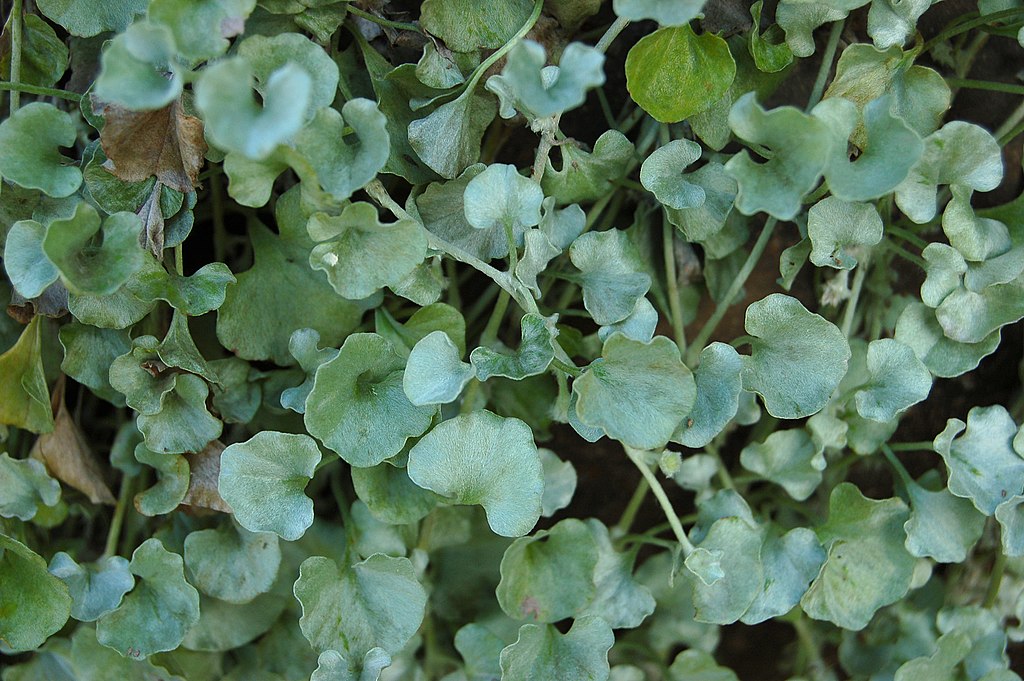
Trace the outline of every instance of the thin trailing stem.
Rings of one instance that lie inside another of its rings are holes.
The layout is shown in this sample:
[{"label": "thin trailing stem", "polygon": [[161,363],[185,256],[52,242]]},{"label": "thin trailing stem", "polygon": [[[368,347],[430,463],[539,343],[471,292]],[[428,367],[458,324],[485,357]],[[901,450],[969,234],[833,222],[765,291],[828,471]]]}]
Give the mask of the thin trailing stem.
[{"label": "thin trailing stem", "polygon": [[[9,73],[11,84],[18,83],[21,79],[22,35],[23,13],[23,0],[14,0],[11,12],[10,33],[11,44],[10,63],[10,69]],[[20,107],[20,91],[16,89],[11,89],[9,114],[13,114]]]},{"label": "thin trailing stem", "polygon": [[887,460],[897,473],[904,487],[908,488],[916,484],[906,469],[896,456],[891,447],[885,443],[881,443],[880,449]]},{"label": "thin trailing stem", "polygon": [[933,48],[937,44],[963,33],[978,27],[1019,16],[1024,15],[1024,8],[1018,7],[985,15],[972,20],[964,21],[956,24],[948,28],[926,42],[921,51],[927,51]]},{"label": "thin trailing stem", "polygon": [[79,103],[83,97],[77,93],[65,90],[53,88],[43,87],[13,81],[11,82],[0,82],[0,91],[10,91],[12,102],[17,98],[19,93],[33,94],[34,95],[55,97]]},{"label": "thin trailing stem", "polygon": [[400,30],[404,30],[411,31],[422,34],[422,29],[414,23],[400,22],[384,18],[365,11],[350,3],[348,7],[348,12],[353,15],[379,25]]},{"label": "thin trailing stem", "polygon": [[886,446],[895,452],[906,451],[933,451],[933,442],[929,441],[919,441],[917,442],[909,442],[891,443]]},{"label": "thin trailing stem", "polygon": [[660,482],[650,468],[642,459],[642,452],[624,445],[625,452],[647,481],[651,490],[662,509],[671,527],[674,534],[681,545],[684,556],[689,556],[695,548],[688,538],[685,532],[681,522]]},{"label": "thin trailing stem", "polygon": [[127,507],[131,503],[132,491],[134,480],[134,476],[124,475],[122,480],[118,498],[109,528],[103,556],[105,558],[116,555]]},{"label": "thin trailing stem", "polygon": [[868,269],[868,257],[866,256],[861,259],[856,268],[850,296],[845,307],[844,316],[841,325],[841,330],[848,339],[852,330],[858,303],[862,292]]},{"label": "thin trailing stem", "polygon": [[551,365],[553,367],[568,375],[575,377],[582,375],[583,371],[577,367],[566,363],[558,359],[553,359]]},{"label": "thin trailing stem", "polygon": [[641,478],[619,520],[614,527],[614,532],[619,535],[625,535],[629,533],[638,512],[647,496],[647,494],[650,490],[650,485],[645,478]]},{"label": "thin trailing stem", "polygon": [[725,315],[737,295],[756,266],[769,242],[777,222],[774,217],[770,217],[766,222],[758,239],[740,270],[737,274],[725,295],[717,305],[713,313],[690,344],[686,357],[686,363],[691,366],[695,365],[701,351]]},{"label": "thin trailing stem", "polygon": [[481,345],[485,347],[492,345],[497,338],[497,334],[506,313],[511,297],[507,291],[502,291],[499,296],[486,325],[480,340]]},{"label": "thin trailing stem", "polygon": [[631,22],[619,16],[608,28],[599,40],[595,47],[599,51],[604,54],[617,37],[626,27]]},{"label": "thin trailing stem", "polygon": [[686,339],[678,283],[678,276],[676,266],[674,242],[674,228],[668,221],[663,211],[663,245],[667,290],[669,307],[674,336],[681,355],[686,353]]},{"label": "thin trailing stem", "polygon": [[715,461],[717,465],[717,473],[721,482],[725,488],[732,490],[737,490],[736,483],[729,472],[720,454],[718,447],[711,441],[705,448],[706,453],[710,455]]},{"label": "thin trailing stem", "polygon": [[825,89],[845,23],[845,19],[833,23],[823,55],[821,64],[805,110],[810,110],[820,101]]},{"label": "thin trailing stem", "polygon": [[998,92],[1003,93],[1017,95],[1024,95],[1024,86],[998,82],[959,78],[947,77],[946,81],[951,87]]},{"label": "thin trailing stem", "polygon": [[894,225],[891,225],[885,229],[889,233],[900,238],[921,250],[922,250],[930,243],[908,230]]},{"label": "thin trailing stem", "polygon": [[524,24],[510,40],[481,63],[474,71],[466,85],[465,92],[474,90],[479,81],[490,68],[501,59],[533,28],[540,16],[543,5],[543,0],[537,0],[530,16]]}]

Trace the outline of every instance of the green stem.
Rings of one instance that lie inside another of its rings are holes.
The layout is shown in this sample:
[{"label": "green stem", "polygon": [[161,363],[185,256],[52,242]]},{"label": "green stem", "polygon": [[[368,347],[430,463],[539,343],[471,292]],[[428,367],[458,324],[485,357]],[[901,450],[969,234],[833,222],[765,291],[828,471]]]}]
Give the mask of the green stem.
[{"label": "green stem", "polygon": [[106,558],[116,555],[122,527],[128,505],[131,503],[132,491],[134,480],[134,476],[124,475],[122,480],[118,498],[109,529],[104,552],[103,557]]},{"label": "green stem", "polygon": [[947,77],[946,81],[951,87],[969,89],[989,91],[1018,95],[1024,95],[1024,86],[1015,85],[1006,83]]},{"label": "green stem", "polygon": [[737,490],[735,482],[728,470],[720,454],[718,447],[712,443],[708,443],[704,450],[715,460],[717,467],[717,472],[720,480],[725,488],[732,490]]},{"label": "green stem", "polygon": [[480,390],[481,382],[476,378],[472,378],[469,383],[465,391],[460,408],[460,413],[465,414],[471,411],[476,400],[476,396]]},{"label": "green stem", "polygon": [[582,375],[583,371],[575,366],[558,359],[553,359],[551,365],[553,367],[568,375],[575,377]]},{"label": "green stem", "polygon": [[506,313],[511,297],[509,293],[503,290],[500,294],[481,336],[480,342],[481,346],[488,347],[492,345],[495,341],[502,322]]},{"label": "green stem", "polygon": [[796,632],[799,642],[801,652],[810,663],[811,667],[815,672],[814,678],[821,678],[821,674],[827,669],[820,652],[819,647],[810,624],[806,618],[798,611],[796,616],[790,621]]},{"label": "green stem", "polygon": [[605,53],[615,39],[626,27],[631,22],[619,16],[608,28],[599,40],[595,47],[599,52]]},{"label": "green stem", "polygon": [[723,318],[754,269],[767,246],[777,223],[776,218],[770,217],[766,222],[758,239],[740,270],[737,274],[725,295],[717,305],[713,313],[700,330],[690,345],[686,357],[686,364],[690,366],[695,365],[701,351]]},{"label": "green stem", "polygon": [[[10,78],[11,83],[18,83],[21,79],[22,36],[23,12],[23,0],[14,0],[11,12],[11,35]],[[20,107],[20,91],[16,89],[11,89],[9,114],[13,114]]]},{"label": "green stem", "polygon": [[989,583],[986,592],[983,603],[983,608],[990,608],[996,604],[1001,584],[1005,571],[1007,558],[1004,552],[1000,549],[996,555],[992,569]]},{"label": "green stem", "polygon": [[934,47],[936,44],[977,27],[1014,17],[1024,14],[1024,8],[1019,7],[985,15],[972,20],[959,23],[941,32],[924,44],[922,51],[927,51]]},{"label": "green stem", "polygon": [[851,333],[858,303],[862,291],[868,268],[868,257],[864,256],[857,265],[850,297],[846,305],[841,326],[841,330],[848,339]]},{"label": "green stem", "polygon": [[[18,93],[22,93],[55,97],[75,102],[79,102],[84,98],[80,94],[64,90],[37,86],[14,81],[12,82],[0,82],[0,91],[10,91],[12,102],[17,98]],[[13,59],[12,61],[12,70],[13,68]]]},{"label": "green stem", "polygon": [[625,535],[629,533],[636,516],[644,501],[650,488],[649,484],[645,478],[641,478],[633,494],[623,512],[619,520],[614,527],[614,534]]},{"label": "green stem", "polygon": [[832,63],[834,59],[845,23],[845,19],[833,23],[823,55],[821,64],[806,107],[807,112],[813,108],[820,100],[824,92],[827,81],[832,68]]},{"label": "green stem", "polygon": [[934,451],[933,442],[929,441],[918,441],[916,442],[909,442],[891,443],[887,445],[893,452],[908,451]]},{"label": "green stem", "polygon": [[663,241],[664,261],[666,273],[669,307],[674,336],[681,356],[686,353],[686,337],[679,291],[675,256],[674,237],[675,228],[669,223],[666,215],[663,210]]},{"label": "green stem", "polygon": [[911,263],[915,264],[923,270],[927,270],[927,264],[923,258],[908,251],[902,247],[890,241],[882,241],[882,246]]},{"label": "green stem", "polygon": [[887,460],[897,473],[904,486],[909,489],[912,486],[916,484],[911,476],[890,447],[885,443],[881,443],[880,449]]},{"label": "green stem", "polygon": [[411,31],[422,34],[423,32],[421,28],[414,23],[399,22],[380,17],[365,11],[349,3],[348,8],[349,13],[379,25],[397,29]]},{"label": "green stem", "polygon": [[689,540],[675,511],[664,489],[652,471],[641,458],[641,452],[623,444],[626,454],[639,470],[649,485],[651,490],[662,509],[671,527],[674,534],[681,545],[684,556],[689,556],[695,548]]},{"label": "green stem", "polygon": [[183,246],[179,244],[179,245],[174,248],[175,266],[175,271],[179,276],[183,276]]},{"label": "green stem", "polygon": [[525,23],[513,37],[479,65],[474,71],[465,88],[465,92],[474,90],[479,81],[488,70],[498,61],[502,58],[533,28],[540,16],[543,5],[543,0],[537,0],[530,16]]},{"label": "green stem", "polygon": [[930,243],[908,230],[891,224],[886,231],[893,235],[898,237],[911,244],[922,251]]}]

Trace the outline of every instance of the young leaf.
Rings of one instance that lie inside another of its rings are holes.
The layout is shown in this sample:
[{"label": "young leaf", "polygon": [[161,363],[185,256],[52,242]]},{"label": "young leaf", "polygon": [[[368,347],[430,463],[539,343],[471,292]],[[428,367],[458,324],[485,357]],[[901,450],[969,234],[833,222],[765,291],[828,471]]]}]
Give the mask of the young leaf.
[{"label": "young leaf", "polygon": [[206,402],[209,395],[209,387],[203,379],[193,374],[182,373],[174,376],[172,389],[160,396],[160,410],[154,414],[140,414],[137,421],[139,429],[144,434],[147,447],[154,452],[164,454],[175,454],[200,451],[211,441],[221,436],[224,424],[207,411]]},{"label": "young leaf", "polygon": [[756,101],[754,92],[738,98],[729,113],[729,125],[738,136],[748,142],[765,147],[773,153],[772,159],[764,163],[753,162],[746,150],[741,151],[725,164],[725,169],[738,182],[737,209],[747,216],[762,211],[781,220],[790,220],[800,211],[802,197],[813,189],[824,171],[832,153],[831,133],[825,123],[792,107],[780,107],[766,112]]},{"label": "young leaf", "polygon": [[782,486],[794,500],[803,501],[811,495],[821,482],[826,463],[822,450],[815,445],[805,430],[801,429],[776,430],[762,442],[756,442],[746,446],[741,453],[741,464],[748,470]]},{"label": "young leaf", "polygon": [[760,394],[769,413],[778,418],[800,418],[814,414],[824,406],[846,371],[851,352],[845,337],[837,327],[818,315],[809,312],[794,298],[780,294],[773,294],[748,306],[745,317],[745,329],[753,338],[751,356],[742,358],[744,365],[742,377],[744,389]]},{"label": "young leaf", "polygon": [[273,532],[285,540],[292,541],[301,537],[313,522],[313,503],[303,492],[321,458],[320,452],[313,440],[306,435],[264,431],[257,434],[245,442],[228,446],[222,453],[218,488],[221,495],[231,507],[240,525],[252,532]]},{"label": "young leaf", "polygon": [[426,593],[416,578],[412,563],[408,559],[377,554],[359,563],[342,567],[330,559],[318,556],[307,558],[301,565],[298,578],[294,585],[294,594],[303,607],[299,624],[303,633],[315,650],[337,650],[347,657],[360,659],[373,648],[380,648],[391,654],[397,653],[417,631],[424,616]]},{"label": "young leaf", "polygon": [[[77,205],[72,217],[52,221],[43,240],[43,251],[60,273],[62,280],[69,290],[81,295],[104,296],[114,294],[135,273],[143,267],[143,252],[139,246],[138,238],[142,226],[138,216],[128,212],[115,213],[101,222],[99,214],[90,204],[83,202]],[[95,246],[95,237],[102,232],[102,245]]]},{"label": "young leaf", "polygon": [[852,203],[833,197],[827,197],[810,208],[807,217],[807,233],[813,246],[809,258],[813,264],[819,267],[829,266],[837,269],[852,270],[857,264],[857,254],[880,242],[883,235],[883,223],[877,211],[870,203]]},{"label": "young leaf", "polygon": [[654,194],[658,201],[664,205],[677,210],[700,207],[704,204],[705,196],[703,188],[684,179],[683,171],[700,157],[701,151],[700,145],[690,140],[683,139],[672,141],[656,150],[643,162],[640,173],[640,181],[646,189]]},{"label": "young leaf", "polygon": [[220,308],[224,304],[228,286],[238,281],[225,264],[216,262],[207,264],[190,276],[182,276],[161,267],[144,270],[130,279],[126,286],[132,294],[143,301],[159,300],[166,302],[174,309],[189,316],[199,316]]},{"label": "young leaf", "polygon": [[309,257],[310,268],[325,272],[329,281],[338,294],[351,300],[358,300],[369,296],[384,286],[396,287],[426,257],[427,241],[423,228],[413,219],[402,219],[392,223],[380,223],[376,208],[364,201],[347,205],[340,217],[316,212],[310,219],[307,229],[315,230],[321,241],[312,250]]},{"label": "young leaf", "polygon": [[557,331],[553,318],[546,318],[534,313],[527,313],[521,320],[521,339],[519,348],[513,355],[483,347],[479,347],[473,350],[470,356],[470,360],[479,380],[484,381],[496,375],[517,380],[543,373],[554,359]]},{"label": "young leaf", "polygon": [[698,367],[694,374],[696,397],[690,413],[677,427],[671,441],[693,448],[702,448],[722,431],[737,413],[742,389],[742,359],[731,345],[716,342],[709,345],[702,350]]},{"label": "young leaf", "polygon": [[4,534],[0,534],[0,572],[3,576],[5,588],[0,591],[0,610],[5,614],[0,620],[0,637],[9,651],[16,652],[34,650],[63,627],[69,617],[72,601],[66,584],[48,573],[45,561],[36,553],[20,542]]},{"label": "young leaf", "polygon": [[117,609],[99,618],[96,631],[99,642],[133,659],[148,657],[152,654],[177,648],[188,630],[199,618],[199,594],[184,578],[183,560],[179,555],[166,550],[158,539],[149,538],[134,551],[129,567],[132,574],[139,578],[134,589],[126,595]]},{"label": "young leaf", "polygon": [[879,339],[871,342],[868,347],[867,360],[871,381],[857,392],[855,396],[858,413],[865,418],[877,421],[888,421],[894,419],[909,407],[926,399],[931,388],[932,378],[927,368],[916,356],[910,347],[893,339]]},{"label": "young leaf", "polygon": [[474,411],[440,423],[422,438],[409,452],[408,475],[419,486],[437,493],[457,504],[479,504],[484,507],[490,527],[497,534],[510,537],[521,536],[530,531],[540,517],[544,482],[541,462],[530,427],[516,418],[503,418],[488,411]]},{"label": "young leaf", "polygon": [[494,164],[489,166],[467,183],[464,195],[464,208],[466,221],[475,229],[487,231],[494,235],[492,239],[504,238],[505,247],[498,257],[508,254],[508,233],[517,246],[523,244],[523,235],[526,229],[538,225],[541,219],[540,210],[544,196],[540,186],[535,182],[519,174],[514,165]]},{"label": "young leaf", "polygon": [[281,558],[278,536],[267,532],[252,533],[228,520],[216,528],[192,532],[184,539],[184,561],[192,583],[209,596],[231,603],[245,603],[270,590],[276,580]]},{"label": "young leaf", "polygon": [[583,290],[584,305],[596,323],[603,326],[620,322],[631,314],[635,307],[638,299],[644,296],[650,288],[651,280],[637,249],[623,230],[612,229],[602,232],[588,232],[576,239],[570,248],[570,260],[582,273],[580,284]]},{"label": "young leaf", "polygon": [[361,333],[348,336],[336,358],[320,366],[316,374],[313,387],[306,401],[305,422],[308,431],[353,466],[362,467],[374,466],[400,452],[409,438],[421,435],[429,426],[436,410],[434,406],[415,406],[408,400],[403,389],[404,362],[387,340],[377,334]]},{"label": "young leaf", "polygon": [[116,609],[119,605],[124,595],[133,588],[135,581],[129,569],[129,561],[119,556],[112,556],[104,558],[92,564],[79,565],[66,552],[57,552],[50,563],[49,572],[61,580],[66,584],[72,599],[71,616],[80,621],[91,622]]},{"label": "young leaf", "polygon": [[321,336],[315,329],[298,329],[292,333],[289,343],[289,351],[307,376],[301,385],[283,390],[280,399],[282,406],[302,415],[305,411],[305,403],[312,388],[316,370],[323,364],[335,358],[339,351],[334,348],[319,349],[318,344]]},{"label": "young leaf", "polygon": [[455,400],[469,381],[476,376],[474,366],[461,361],[459,350],[444,331],[433,331],[416,343],[409,355],[403,379],[403,389],[410,402],[416,406],[440,404],[446,404]]},{"label": "young leaf", "polygon": [[509,54],[501,74],[489,77],[486,88],[499,95],[503,102],[501,114],[503,118],[511,118],[514,113],[506,107],[506,102],[533,120],[558,115],[578,107],[585,102],[587,90],[603,85],[605,81],[603,69],[604,54],[592,47],[578,42],[571,43],[562,51],[558,67],[546,67],[546,52],[544,46],[531,40],[523,40],[516,45]]},{"label": "young leaf", "polygon": [[520,629],[517,641],[501,651],[500,659],[502,678],[530,681],[540,681],[544,679],[558,679],[562,681],[586,681],[590,679],[607,679],[609,674],[607,655],[615,640],[612,630],[601,618],[590,616],[575,620],[567,633],[562,635],[553,625],[524,624]]},{"label": "young leaf", "polygon": [[[665,123],[675,123],[707,109],[727,92],[736,75],[736,65],[725,40],[709,32],[698,35],[683,21],[682,25],[663,28],[643,38],[631,48],[625,63],[628,90],[633,100],[658,121]],[[686,8],[687,3],[672,3]]]},{"label": "young leaf", "polygon": [[801,608],[812,618],[829,621],[845,629],[858,631],[866,627],[877,610],[902,598],[910,587],[916,559],[905,550],[903,525],[909,516],[906,505],[899,499],[874,500],[865,498],[852,483],[844,482],[834,488],[830,496],[828,522],[817,529],[818,537],[827,548],[828,556],[817,577],[800,601]]},{"label": "young leaf", "polygon": [[19,109],[0,123],[0,176],[22,187],[41,190],[50,197],[59,198],[70,196],[77,190],[82,181],[82,173],[76,165],[60,153],[58,148],[73,146],[77,138],[73,116],[47,103],[32,102]]},{"label": "young leaf", "polygon": [[667,338],[659,336],[649,343],[641,343],[617,334],[605,341],[601,358],[594,361],[585,373],[573,382],[573,393],[579,398],[576,407],[580,419],[584,424],[601,428],[610,437],[638,449],[657,449],[667,443],[678,425],[690,412],[696,401],[696,386],[691,372],[681,361],[677,346]]},{"label": "young leaf", "polygon": [[704,196],[703,200],[699,206],[679,209],[668,209],[666,214],[670,222],[681,230],[687,241],[700,243],[706,242],[722,232],[728,218],[732,211],[738,188],[736,181],[726,172],[723,164],[710,160],[706,165],[687,175],[683,182],[692,186],[694,193],[698,188]]},{"label": "young leaf", "polygon": [[637,301],[633,311],[624,320],[609,325],[601,326],[598,330],[598,339],[603,342],[616,333],[620,333],[630,339],[645,343],[650,342],[655,334],[659,320],[658,312],[646,297],[641,297]]},{"label": "young leaf", "polygon": [[124,406],[124,397],[112,387],[109,381],[109,370],[115,359],[131,351],[131,341],[128,333],[122,330],[104,329],[89,325],[73,322],[60,328],[59,338],[64,354],[60,369],[66,374],[88,388],[96,395],[118,406]]}]

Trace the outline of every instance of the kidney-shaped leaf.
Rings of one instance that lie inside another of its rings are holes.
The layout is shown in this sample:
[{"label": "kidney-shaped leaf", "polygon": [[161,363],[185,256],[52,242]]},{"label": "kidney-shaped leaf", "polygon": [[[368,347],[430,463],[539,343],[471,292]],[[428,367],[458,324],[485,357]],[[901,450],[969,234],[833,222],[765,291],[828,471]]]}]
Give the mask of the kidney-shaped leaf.
[{"label": "kidney-shaped leaf", "polygon": [[59,272],[43,251],[42,243],[47,229],[41,224],[33,220],[21,220],[11,225],[7,235],[3,253],[4,267],[11,283],[19,294],[28,300],[41,295],[47,288],[59,278]]},{"label": "kidney-shaped leaf", "polygon": [[877,339],[868,344],[867,367],[871,375],[871,381],[856,393],[855,398],[858,412],[862,417],[876,421],[890,421],[911,406],[925,400],[931,388],[932,378],[926,366],[919,360],[910,347],[895,339]]},{"label": "kidney-shaped leaf", "polygon": [[[136,272],[143,267],[143,252],[139,245],[138,236],[143,224],[138,216],[127,212],[115,213],[102,222],[95,208],[83,201],[77,205],[72,217],[51,221],[43,241],[43,250],[60,273],[62,279],[69,291],[86,295],[101,296],[114,294]],[[92,243],[96,235],[102,232],[102,244],[97,246]]]},{"label": "kidney-shaped leaf", "polygon": [[244,603],[269,590],[273,586],[281,560],[281,553],[277,535],[266,532],[252,533],[230,521],[216,528],[192,532],[184,539],[184,560],[193,584],[205,593],[218,599],[232,603]]},{"label": "kidney-shaped leaf", "polygon": [[409,451],[408,476],[419,486],[433,491],[458,504],[481,504],[486,512],[489,525],[494,532],[503,536],[521,536],[530,531],[540,517],[544,482],[542,464],[529,426],[518,419],[501,417],[485,410],[460,415],[437,425]]},{"label": "kidney-shaped leaf", "polygon": [[69,196],[77,190],[82,181],[82,174],[79,168],[60,153],[57,148],[73,146],[77,136],[73,117],[48,103],[34,102],[26,105],[0,123],[0,176],[22,187],[42,190],[45,194],[57,198]]},{"label": "kidney-shaped leaf", "polygon": [[658,201],[667,206],[678,210],[699,207],[706,201],[704,188],[685,179],[683,171],[701,156],[701,146],[692,140],[681,139],[672,141],[656,150],[643,162],[640,173],[640,181],[646,189],[654,194]]},{"label": "kidney-shaped leaf", "polygon": [[762,396],[769,413],[778,418],[800,418],[814,414],[824,406],[846,372],[851,351],[844,334],[832,323],[806,310],[797,299],[780,294],[773,294],[748,306],[745,317],[745,329],[753,338],[751,355],[743,358],[743,387]]},{"label": "kidney-shaped leaf", "polygon": [[89,564],[79,564],[65,552],[57,552],[51,561],[49,568],[50,573],[63,581],[67,586],[72,599],[71,616],[80,621],[87,622],[93,621],[117,608],[125,594],[133,588],[135,581],[129,569],[129,563],[125,558],[118,556],[110,556]]},{"label": "kidney-shaped leaf", "polygon": [[833,197],[828,197],[813,205],[807,214],[807,232],[812,244],[812,250],[809,257],[812,263],[819,267],[827,266],[846,270],[853,269],[857,263],[857,252],[881,242],[883,234],[883,223],[876,209],[868,203],[852,203]]},{"label": "kidney-shaped leaf", "polygon": [[783,487],[790,496],[799,501],[805,501],[821,482],[826,463],[822,451],[812,442],[811,438],[804,429],[775,430],[764,441],[749,444],[741,451],[741,462],[743,467]]},{"label": "kidney-shaped leaf", "polygon": [[588,681],[596,679],[609,679],[609,666],[607,655],[615,640],[611,627],[600,617],[589,616],[576,619],[567,634],[562,634],[552,625],[525,624],[520,629],[517,641],[501,651],[500,660],[502,678],[526,681],[545,681],[552,678],[561,681]]},{"label": "kidney-shaped leaf", "polygon": [[230,445],[222,453],[218,488],[221,495],[233,510],[236,518],[242,526],[253,532],[272,532],[289,541],[300,538],[313,521],[313,503],[303,492],[321,458],[320,452],[314,441],[306,435],[264,431],[245,442]]},{"label": "kidney-shaped leaf", "polygon": [[511,234],[517,246],[522,244],[525,230],[538,224],[541,219],[540,211],[544,196],[540,186],[532,180],[519,174],[515,166],[506,164],[492,164],[470,180],[464,191],[464,208],[466,221],[473,227],[496,235],[492,239],[505,239],[506,246],[500,255],[507,255],[507,234]]}]

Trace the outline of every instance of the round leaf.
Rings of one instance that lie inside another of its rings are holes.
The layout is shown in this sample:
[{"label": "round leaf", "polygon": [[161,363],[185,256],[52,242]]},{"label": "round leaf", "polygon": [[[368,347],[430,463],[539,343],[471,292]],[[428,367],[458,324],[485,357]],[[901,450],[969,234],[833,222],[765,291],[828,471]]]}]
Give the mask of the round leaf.
[{"label": "round leaf", "polygon": [[133,588],[135,581],[129,569],[129,561],[119,556],[112,556],[104,558],[92,564],[79,565],[66,552],[58,552],[50,562],[49,572],[63,581],[67,586],[72,599],[71,616],[80,621],[91,622],[116,609],[119,605],[124,595]]},{"label": "round leaf", "polygon": [[42,190],[45,194],[57,198],[67,197],[74,193],[82,183],[82,173],[76,165],[58,151],[58,147],[69,147],[74,145],[77,137],[74,119],[68,114],[47,103],[33,102],[24,106],[0,123],[0,176],[22,187]]},{"label": "round leaf", "polygon": [[192,532],[184,539],[184,560],[193,584],[209,596],[232,603],[245,603],[270,590],[276,578],[281,559],[278,537],[274,534],[265,532],[252,533],[230,522],[225,522],[219,528]]}]

